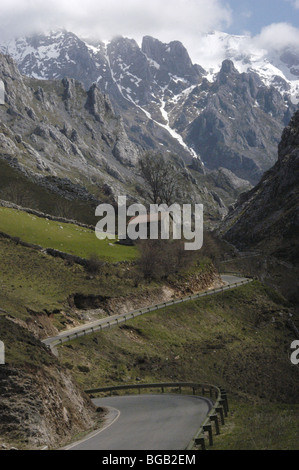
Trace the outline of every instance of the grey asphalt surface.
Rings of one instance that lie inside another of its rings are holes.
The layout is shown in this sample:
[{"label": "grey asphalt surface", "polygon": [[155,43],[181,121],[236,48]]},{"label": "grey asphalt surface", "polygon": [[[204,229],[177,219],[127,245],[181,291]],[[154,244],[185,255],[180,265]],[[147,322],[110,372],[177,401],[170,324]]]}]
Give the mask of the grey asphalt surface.
[{"label": "grey asphalt surface", "polygon": [[222,274],[221,277],[222,281],[229,285],[232,285],[238,282],[240,282],[248,280],[248,279],[244,277],[240,277],[235,275],[226,274],[228,275]]},{"label": "grey asphalt surface", "polygon": [[208,399],[183,395],[158,394],[160,395],[142,395],[106,398],[93,400],[96,406],[111,408],[106,427],[85,440],[67,448],[67,450],[161,450],[184,450],[188,445],[211,409],[212,404]]}]

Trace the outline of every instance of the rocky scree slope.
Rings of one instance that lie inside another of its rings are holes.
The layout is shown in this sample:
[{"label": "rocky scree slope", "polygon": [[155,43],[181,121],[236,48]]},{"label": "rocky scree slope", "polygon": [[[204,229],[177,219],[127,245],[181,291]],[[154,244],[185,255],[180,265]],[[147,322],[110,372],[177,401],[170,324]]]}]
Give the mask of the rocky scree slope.
[{"label": "rocky scree slope", "polygon": [[[104,96],[94,84],[87,93],[81,84],[72,79],[65,78],[61,81],[41,82],[23,77],[12,60],[7,56],[0,56],[0,77],[4,82],[6,93],[6,104],[0,107],[1,129],[1,154],[7,158],[17,158],[20,163],[25,163],[27,167],[37,173],[51,177],[67,177],[71,180],[78,181],[82,176],[100,178],[104,175],[109,179],[109,171],[123,182],[129,174],[125,168],[136,164],[139,155],[138,150],[129,140],[125,132],[121,119],[115,115],[108,97]],[[122,177],[119,171],[121,167]]]}]

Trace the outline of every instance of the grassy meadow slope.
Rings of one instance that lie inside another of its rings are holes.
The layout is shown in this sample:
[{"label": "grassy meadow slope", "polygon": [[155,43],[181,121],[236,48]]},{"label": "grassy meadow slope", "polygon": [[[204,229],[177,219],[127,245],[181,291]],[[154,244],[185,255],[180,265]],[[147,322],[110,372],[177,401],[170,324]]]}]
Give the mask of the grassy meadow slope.
[{"label": "grassy meadow slope", "polygon": [[30,214],[25,212],[7,208],[0,207],[0,231],[1,231],[11,236],[18,237],[23,241],[40,246],[44,248],[52,248],[67,253],[84,258],[88,258],[95,254],[101,259],[112,262],[127,261],[136,259],[137,253],[136,248],[130,246],[126,247],[115,244],[107,240],[98,240],[94,231],[77,225],[53,221]]}]

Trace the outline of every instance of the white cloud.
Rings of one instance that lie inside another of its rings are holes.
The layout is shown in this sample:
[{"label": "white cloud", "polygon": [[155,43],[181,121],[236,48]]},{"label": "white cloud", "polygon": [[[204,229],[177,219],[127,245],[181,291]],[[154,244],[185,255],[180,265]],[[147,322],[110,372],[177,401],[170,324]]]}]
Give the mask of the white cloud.
[{"label": "white cloud", "polygon": [[[257,63],[260,68],[265,60],[266,62],[268,57],[275,58],[279,58],[283,50],[288,46],[295,50],[299,50],[299,29],[287,23],[274,23],[263,28],[260,34],[253,36],[248,32],[242,36],[235,36],[220,32],[215,32],[209,36],[205,35],[201,37],[199,41],[190,48],[191,59],[202,66],[208,71],[214,72],[219,70],[224,59],[230,59],[238,64],[239,71],[247,71],[247,58],[251,64]],[[246,58],[245,62],[242,61]]]},{"label": "white cloud", "polygon": [[283,49],[288,46],[291,46],[299,50],[299,29],[287,23],[274,23],[270,25],[263,28],[260,34],[253,38],[253,43],[259,47],[264,48],[268,50],[274,50],[279,51]]},{"label": "white cloud", "polygon": [[290,2],[291,2],[296,9],[299,9],[299,0],[286,0]]},{"label": "white cloud", "polygon": [[142,0],[15,0],[1,0],[0,7],[1,26],[0,39],[28,34],[40,31],[48,31],[52,29],[64,28],[85,36],[91,36],[103,39],[109,39],[113,36],[118,35],[133,37],[138,40],[144,35],[154,35],[166,41],[178,39],[191,44],[199,33],[224,28],[231,22],[231,10],[220,0],[151,0],[147,2]]}]

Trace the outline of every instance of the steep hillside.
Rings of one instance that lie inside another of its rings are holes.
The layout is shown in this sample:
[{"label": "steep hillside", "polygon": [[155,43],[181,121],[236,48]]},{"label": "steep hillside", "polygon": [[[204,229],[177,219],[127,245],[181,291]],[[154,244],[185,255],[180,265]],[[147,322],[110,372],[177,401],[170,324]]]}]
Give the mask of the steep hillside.
[{"label": "steep hillside", "polygon": [[[55,184],[55,177],[64,177],[73,180],[80,180],[84,175],[86,182],[93,177],[101,180],[103,173],[102,169],[106,167],[106,174],[108,180],[110,162],[110,172],[114,173],[114,180],[118,177],[123,184],[128,174],[124,165],[129,166],[137,163],[138,155],[138,150],[128,139],[120,119],[115,115],[109,100],[94,85],[87,93],[81,84],[70,79],[65,79],[61,81],[41,82],[22,77],[12,60],[6,56],[0,56],[0,76],[4,81],[6,92],[6,104],[0,108],[1,124],[1,152],[4,157],[18,160],[20,164],[25,163],[30,170],[53,179]],[[122,177],[117,169],[121,168]],[[81,192],[77,187],[77,193]]]},{"label": "steep hillside", "polygon": [[251,191],[241,196],[235,208],[228,216],[222,225],[220,231],[225,239],[244,251],[250,250],[257,253],[247,264],[254,274],[273,285],[297,304],[299,300],[298,296],[299,288],[298,282],[299,268],[298,247],[299,225],[299,192],[298,188],[299,176],[299,112],[296,112],[289,125],[284,131],[278,152],[278,160],[274,167],[266,173],[259,184]]},{"label": "steep hillside", "polygon": [[260,249],[267,253],[280,257],[298,265],[299,203],[299,112],[296,112],[289,125],[284,131],[278,153],[278,160],[274,167],[266,173],[259,184],[251,191],[241,197],[235,209],[228,217],[224,224],[225,238],[242,248]]},{"label": "steep hillside", "polygon": [[[184,307],[174,306],[129,322],[123,326],[75,341],[59,349],[61,359],[74,377],[86,389],[115,384],[153,383],[178,381],[216,383],[228,390],[231,407],[226,429],[220,431],[226,435],[222,439],[222,445],[234,450],[245,447],[249,449],[276,448],[298,448],[298,395],[299,377],[289,359],[290,345],[294,337],[286,326],[291,312],[283,299],[270,289],[255,282],[240,289],[197,301],[186,303]],[[219,441],[217,436],[215,443],[217,447]],[[259,430],[257,423],[263,425]],[[250,439],[247,434],[251,430]]]}]

